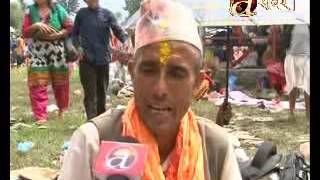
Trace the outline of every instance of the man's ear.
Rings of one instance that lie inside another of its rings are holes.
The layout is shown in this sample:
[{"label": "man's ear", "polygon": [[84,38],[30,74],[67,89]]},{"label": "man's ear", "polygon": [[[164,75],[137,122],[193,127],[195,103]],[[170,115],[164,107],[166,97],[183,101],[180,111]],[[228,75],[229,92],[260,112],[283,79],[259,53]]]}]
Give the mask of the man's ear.
[{"label": "man's ear", "polygon": [[131,59],[128,63],[128,70],[132,80],[133,82],[135,78],[134,79],[135,74],[134,70],[135,66],[135,62],[132,60]]}]

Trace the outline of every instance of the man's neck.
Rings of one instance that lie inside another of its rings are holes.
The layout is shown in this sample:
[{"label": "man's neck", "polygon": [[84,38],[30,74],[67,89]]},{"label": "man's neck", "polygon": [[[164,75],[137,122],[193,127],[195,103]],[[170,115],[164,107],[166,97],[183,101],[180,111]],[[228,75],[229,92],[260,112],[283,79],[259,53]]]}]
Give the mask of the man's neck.
[{"label": "man's neck", "polygon": [[97,7],[92,7],[88,6],[89,9],[93,11],[96,11],[99,7],[99,5],[95,6]]},{"label": "man's neck", "polygon": [[160,158],[160,162],[163,163],[167,157],[174,148],[176,143],[176,138],[178,131],[174,132],[164,132],[160,135],[162,136],[155,136],[156,140],[158,143],[158,147]]}]

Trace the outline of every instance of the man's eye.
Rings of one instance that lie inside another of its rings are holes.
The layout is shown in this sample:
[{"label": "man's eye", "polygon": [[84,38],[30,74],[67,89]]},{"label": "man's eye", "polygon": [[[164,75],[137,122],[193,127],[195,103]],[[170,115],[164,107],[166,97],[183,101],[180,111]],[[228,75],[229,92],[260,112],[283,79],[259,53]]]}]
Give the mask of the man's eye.
[{"label": "man's eye", "polygon": [[170,76],[174,78],[181,79],[186,77],[187,75],[184,71],[178,70],[174,70],[170,72],[169,71]]},{"label": "man's eye", "polygon": [[141,67],[140,70],[144,73],[151,73],[155,71],[154,68],[150,67]]}]

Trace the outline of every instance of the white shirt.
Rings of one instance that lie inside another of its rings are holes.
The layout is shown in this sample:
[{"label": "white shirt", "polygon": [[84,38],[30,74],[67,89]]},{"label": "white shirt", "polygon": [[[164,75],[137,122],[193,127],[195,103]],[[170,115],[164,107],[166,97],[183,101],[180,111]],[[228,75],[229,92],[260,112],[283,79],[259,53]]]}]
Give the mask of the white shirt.
[{"label": "white shirt", "polygon": [[300,25],[295,25],[292,31],[291,41],[289,50],[289,54],[296,55],[310,55],[310,34],[309,30],[308,25],[304,24],[298,24]]}]

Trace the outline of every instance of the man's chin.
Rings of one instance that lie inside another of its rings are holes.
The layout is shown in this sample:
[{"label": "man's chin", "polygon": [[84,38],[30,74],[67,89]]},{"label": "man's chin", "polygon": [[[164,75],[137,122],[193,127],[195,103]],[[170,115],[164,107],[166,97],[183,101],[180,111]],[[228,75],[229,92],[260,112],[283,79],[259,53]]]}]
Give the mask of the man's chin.
[{"label": "man's chin", "polygon": [[89,6],[89,8],[94,9],[95,9],[99,6],[97,5],[98,4]]},{"label": "man's chin", "polygon": [[167,119],[163,120],[165,119],[154,119],[151,121],[145,122],[145,123],[149,130],[153,133],[157,135],[162,134],[169,130],[174,128],[174,126],[177,126],[171,122],[175,122],[173,120]]}]

